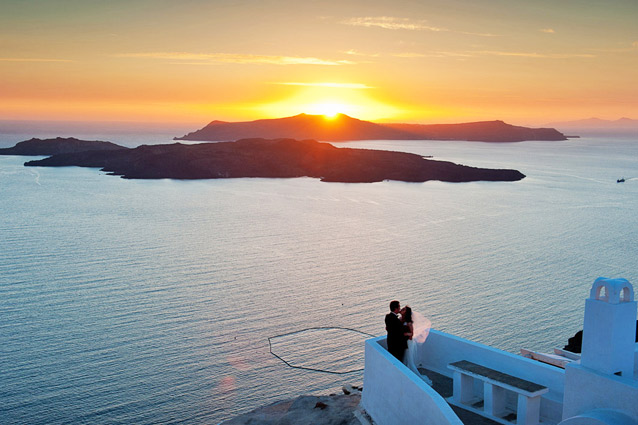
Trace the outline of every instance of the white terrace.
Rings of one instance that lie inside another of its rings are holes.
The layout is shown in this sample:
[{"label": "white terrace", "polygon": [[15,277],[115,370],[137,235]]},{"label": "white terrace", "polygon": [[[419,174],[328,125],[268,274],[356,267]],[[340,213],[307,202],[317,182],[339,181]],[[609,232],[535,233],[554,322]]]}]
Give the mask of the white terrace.
[{"label": "white terrace", "polygon": [[[637,308],[632,285],[624,279],[609,279],[599,278],[594,283],[585,304],[582,352],[580,360],[564,362],[564,369],[437,331],[432,330],[424,344],[419,347],[417,363],[431,377],[440,376],[431,387],[390,354],[386,348],[385,336],[366,340],[364,384],[361,406],[377,425],[405,425],[410,424],[445,425],[463,425],[451,405],[476,413],[497,423],[528,425],[638,425],[638,346],[635,342]],[[443,388],[436,382],[451,381],[453,390]]]}]

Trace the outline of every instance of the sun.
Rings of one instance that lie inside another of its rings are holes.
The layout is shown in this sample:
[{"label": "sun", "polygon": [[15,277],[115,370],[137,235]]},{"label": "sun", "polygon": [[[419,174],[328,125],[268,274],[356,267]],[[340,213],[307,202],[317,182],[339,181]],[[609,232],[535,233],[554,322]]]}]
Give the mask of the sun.
[{"label": "sun", "polygon": [[347,106],[339,103],[318,103],[320,104],[309,105],[308,113],[315,115],[322,115],[328,119],[332,119],[336,118],[340,114],[345,112],[348,108]]},{"label": "sun", "polygon": [[287,97],[283,97],[273,101],[254,104],[253,110],[258,111],[261,116],[276,118],[296,115],[302,113],[310,115],[321,115],[327,120],[336,120],[343,114],[358,119],[368,120],[385,119],[391,118],[399,114],[401,110],[395,106],[373,98],[371,93],[366,93],[361,89],[354,89],[338,87],[329,87],[323,85],[317,86],[297,88]]}]

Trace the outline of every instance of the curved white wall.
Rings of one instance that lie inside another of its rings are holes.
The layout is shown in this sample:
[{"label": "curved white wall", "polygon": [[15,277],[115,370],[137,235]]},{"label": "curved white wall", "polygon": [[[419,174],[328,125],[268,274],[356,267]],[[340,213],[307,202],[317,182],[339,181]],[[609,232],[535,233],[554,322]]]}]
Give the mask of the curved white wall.
[{"label": "curved white wall", "polygon": [[385,336],[365,341],[365,365],[363,389],[361,405],[377,425],[396,425],[417,424],[438,425],[463,425],[461,421],[442,397],[421,379],[389,353],[385,347]]}]

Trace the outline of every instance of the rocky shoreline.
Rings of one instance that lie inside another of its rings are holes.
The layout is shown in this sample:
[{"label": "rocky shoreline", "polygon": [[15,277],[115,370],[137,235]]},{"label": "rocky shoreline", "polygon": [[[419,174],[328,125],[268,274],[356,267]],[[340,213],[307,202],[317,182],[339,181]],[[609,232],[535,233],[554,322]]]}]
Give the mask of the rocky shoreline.
[{"label": "rocky shoreline", "polygon": [[361,389],[356,387],[343,387],[343,394],[334,394],[323,396],[304,395],[290,400],[279,401],[256,409],[223,422],[218,425],[285,425],[302,424],[325,425],[358,425],[371,423],[360,409],[359,405],[361,398]]}]

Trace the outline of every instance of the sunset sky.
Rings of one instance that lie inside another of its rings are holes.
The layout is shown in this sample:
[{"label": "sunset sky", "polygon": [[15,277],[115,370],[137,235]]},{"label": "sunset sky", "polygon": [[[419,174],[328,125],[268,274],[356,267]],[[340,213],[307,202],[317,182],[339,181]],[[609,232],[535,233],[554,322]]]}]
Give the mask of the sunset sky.
[{"label": "sunset sky", "polygon": [[501,119],[514,124],[531,125],[596,116],[604,119],[638,118],[638,0],[400,0],[386,1],[364,0],[315,1],[291,0],[0,0],[0,119],[86,120],[206,123],[214,119],[238,121],[289,116],[303,113],[341,112],[361,119],[413,123],[456,122]]}]

